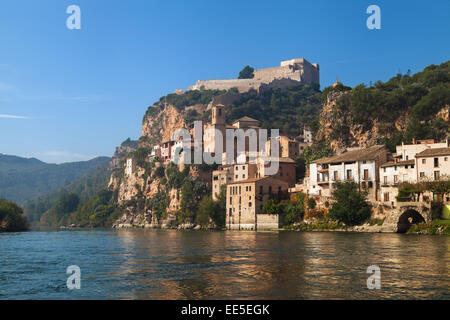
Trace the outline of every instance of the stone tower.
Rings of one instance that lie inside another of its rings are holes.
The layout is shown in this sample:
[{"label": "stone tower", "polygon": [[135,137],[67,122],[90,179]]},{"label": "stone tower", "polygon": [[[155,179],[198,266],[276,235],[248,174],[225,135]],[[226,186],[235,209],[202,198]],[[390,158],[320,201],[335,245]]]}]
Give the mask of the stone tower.
[{"label": "stone tower", "polygon": [[225,125],[225,106],[221,104],[219,104],[212,107],[212,125],[219,125],[217,126]]}]

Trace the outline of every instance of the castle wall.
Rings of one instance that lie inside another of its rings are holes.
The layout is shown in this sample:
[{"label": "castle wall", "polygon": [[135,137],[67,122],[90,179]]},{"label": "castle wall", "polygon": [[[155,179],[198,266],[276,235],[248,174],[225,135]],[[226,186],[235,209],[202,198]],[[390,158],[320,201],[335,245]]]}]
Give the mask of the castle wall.
[{"label": "castle wall", "polygon": [[281,79],[286,78],[293,79],[299,81],[301,80],[301,75],[299,71],[293,71],[292,66],[288,66],[268,68],[264,69],[255,70],[254,73],[254,80],[268,80],[269,82],[275,79]]},{"label": "castle wall", "polygon": [[[189,90],[228,90],[232,88],[237,88],[240,93],[247,92],[252,89],[258,90],[263,86],[267,88],[272,86],[272,84],[277,87],[290,84],[290,82],[298,82],[308,84],[319,83],[319,68],[317,64],[312,64],[302,58],[303,59],[294,59],[286,61],[282,61],[280,67],[267,68],[263,69],[255,70],[253,79],[236,79],[214,80],[200,80],[193,86],[189,87]],[[280,81],[288,81],[286,82],[278,82]]]}]

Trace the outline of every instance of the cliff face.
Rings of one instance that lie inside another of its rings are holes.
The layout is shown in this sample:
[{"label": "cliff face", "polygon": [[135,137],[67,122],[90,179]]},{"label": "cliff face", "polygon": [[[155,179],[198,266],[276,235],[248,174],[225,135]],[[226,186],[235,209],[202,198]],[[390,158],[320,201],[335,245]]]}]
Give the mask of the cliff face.
[{"label": "cliff face", "polygon": [[[446,138],[446,129],[450,124],[450,105],[444,105],[438,112],[434,113],[430,116],[431,120],[425,118],[419,119],[419,123],[431,125],[434,131],[430,133],[414,132],[410,126],[411,119],[410,108],[396,112],[395,117],[388,122],[379,120],[376,116],[364,124],[359,123],[355,123],[355,112],[349,107],[352,90],[346,91],[332,91],[327,95],[327,99],[319,116],[319,128],[315,138],[315,142],[326,142],[330,147],[333,152],[338,154],[344,152],[347,148],[354,147],[368,147],[391,140],[394,140],[391,146],[408,140],[433,138],[438,141]],[[438,122],[442,123],[440,128],[434,124]],[[395,140],[395,135],[399,136],[399,141]],[[424,137],[419,135],[424,133]]]},{"label": "cliff face", "polygon": [[[377,144],[377,140],[379,136],[379,125],[375,120],[369,130],[366,130],[360,125],[351,124],[351,114],[337,107],[338,99],[345,99],[345,96],[350,93],[347,91],[334,91],[329,94],[321,112],[319,118],[320,127],[315,138],[316,141],[325,141],[329,142],[330,147],[334,153],[338,154],[344,152],[347,148],[356,146],[369,147]],[[336,131],[337,127],[342,134],[337,134]]]},{"label": "cliff face", "polygon": [[[117,194],[117,204],[123,213],[121,217],[114,223],[113,227],[118,228],[138,227],[147,228],[166,228],[176,225],[177,213],[181,206],[182,192],[182,182],[186,181],[199,182],[209,189],[211,181],[211,172],[204,173],[200,172],[197,167],[191,166],[183,170],[172,164],[163,164],[157,159],[150,159],[149,154],[151,145],[171,140],[175,130],[185,127],[187,114],[203,114],[208,107],[208,104],[197,104],[193,106],[185,106],[178,108],[171,104],[156,104],[149,109],[143,120],[142,133],[138,150],[132,150],[121,157],[123,159],[111,176],[108,188]],[[126,172],[125,168],[127,159],[132,159],[132,172]],[[190,222],[183,224],[185,228],[194,227]]]},{"label": "cliff face", "polygon": [[142,137],[148,137],[152,142],[155,141],[161,142],[171,140],[174,131],[185,126],[185,124],[183,112],[179,111],[172,105],[168,105],[162,108],[156,106],[153,108],[158,108],[158,111],[153,114],[147,115],[144,119],[142,129]]}]

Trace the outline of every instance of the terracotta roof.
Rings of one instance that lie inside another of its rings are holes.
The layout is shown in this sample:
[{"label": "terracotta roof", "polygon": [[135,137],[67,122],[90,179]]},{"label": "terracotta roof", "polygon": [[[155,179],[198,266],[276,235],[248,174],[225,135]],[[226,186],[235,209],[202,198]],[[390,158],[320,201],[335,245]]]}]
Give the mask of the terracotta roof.
[{"label": "terracotta roof", "polygon": [[416,157],[424,157],[439,156],[450,155],[450,147],[446,147],[448,148],[440,148],[428,149],[416,154]]},{"label": "terracotta roof", "polygon": [[338,155],[332,157],[319,159],[312,162],[315,163],[322,164],[333,163],[344,162],[355,161],[374,160],[382,149],[388,149],[383,145],[376,145],[371,147],[367,148],[348,151]]},{"label": "terracotta roof", "polygon": [[400,161],[396,162],[392,161],[384,163],[384,164],[380,166],[382,167],[401,166],[404,165],[413,165],[415,164],[415,160],[407,160],[405,161]]},{"label": "terracotta roof", "polygon": [[254,119],[247,116],[245,116],[233,122],[234,123],[241,121],[252,122],[259,122],[259,120]]}]

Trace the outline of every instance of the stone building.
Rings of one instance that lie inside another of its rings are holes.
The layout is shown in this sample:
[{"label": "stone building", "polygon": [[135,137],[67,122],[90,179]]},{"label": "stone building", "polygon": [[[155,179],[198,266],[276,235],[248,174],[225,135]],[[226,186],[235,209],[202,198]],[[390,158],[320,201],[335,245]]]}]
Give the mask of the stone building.
[{"label": "stone building", "polygon": [[443,148],[449,147],[448,140],[444,142],[439,143],[435,143],[434,139],[424,140],[417,140],[413,139],[413,144],[406,144],[402,143],[402,145],[396,147],[396,153],[394,156],[404,161],[409,160],[415,159],[416,154],[417,154],[428,149]]},{"label": "stone building", "polygon": [[286,182],[270,177],[254,178],[227,184],[226,209],[226,228],[230,230],[253,230],[276,229],[280,227],[279,215],[264,214],[262,210],[265,203],[272,198],[280,198],[287,197],[288,185]]},{"label": "stone building", "polygon": [[384,204],[389,204],[393,206],[397,203],[398,189],[398,184],[405,182],[413,183],[417,181],[416,166],[414,158],[410,160],[400,161],[391,161],[381,165],[379,170],[380,170],[379,177],[380,175],[380,201]]},{"label": "stone building", "polygon": [[443,176],[450,176],[450,147],[442,148],[428,149],[417,154],[416,153],[417,171],[417,176],[419,180],[427,180],[438,181]]},{"label": "stone building", "polygon": [[364,149],[359,148],[350,149],[342,154],[327,158],[318,159],[310,164],[309,169],[308,193],[312,195],[331,197],[334,183],[341,181],[352,181],[356,183],[363,189],[367,190],[369,200],[375,201],[378,200],[378,194],[379,170],[380,166],[388,161],[389,150],[381,144]]},{"label": "stone building", "polygon": [[[254,78],[250,79],[238,79],[216,80],[200,80],[193,86],[189,87],[189,90],[228,90],[232,88],[237,88],[239,92],[246,92],[252,89],[258,90],[263,86],[269,86],[273,85],[278,87],[301,83],[308,84],[319,83],[319,68],[318,64],[311,64],[303,58],[281,61],[280,66],[271,68],[254,70]],[[289,81],[280,82],[284,80],[288,80]]]},{"label": "stone building", "polygon": [[[258,165],[257,172],[257,177],[261,178],[264,177],[270,177],[286,182],[288,185],[288,187],[294,187],[296,183],[296,172],[295,163],[292,159],[287,157],[271,158],[262,158],[260,157],[255,160]],[[271,174],[268,172],[268,168],[273,165],[276,161],[278,164],[278,169],[275,174]]]},{"label": "stone building", "polygon": [[163,142],[160,144],[161,156],[161,161],[164,163],[170,161],[172,156],[172,148],[175,143],[175,141],[165,141],[167,142]]},{"label": "stone building", "polygon": [[[277,138],[279,145],[279,157],[289,158],[294,159],[299,157],[302,152],[301,151],[299,142],[286,136],[280,136]],[[271,151],[272,140],[268,139],[266,143],[266,154],[270,156],[272,156]]]}]

